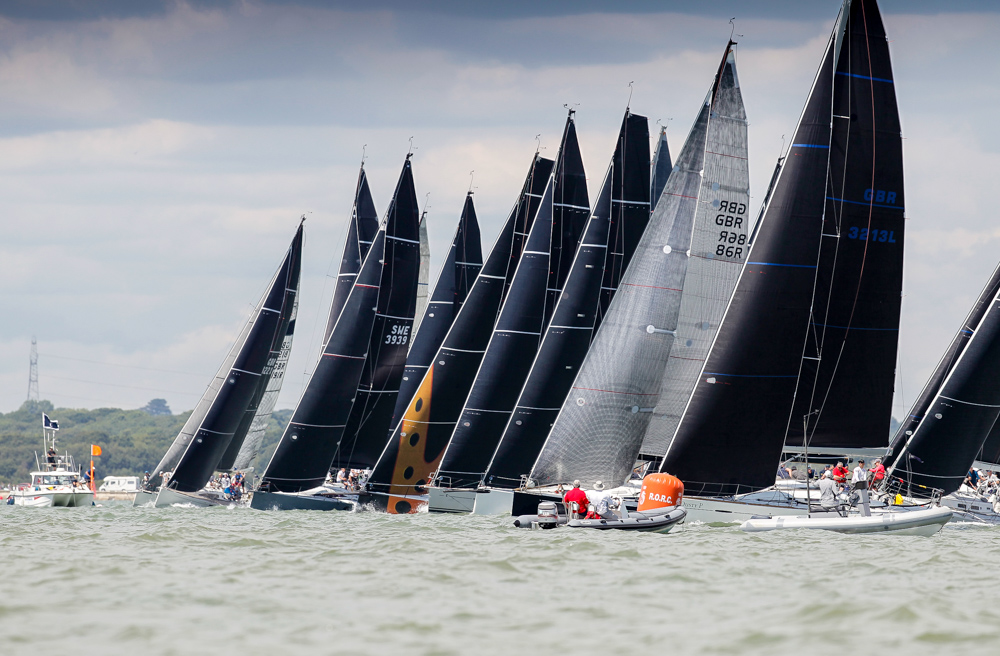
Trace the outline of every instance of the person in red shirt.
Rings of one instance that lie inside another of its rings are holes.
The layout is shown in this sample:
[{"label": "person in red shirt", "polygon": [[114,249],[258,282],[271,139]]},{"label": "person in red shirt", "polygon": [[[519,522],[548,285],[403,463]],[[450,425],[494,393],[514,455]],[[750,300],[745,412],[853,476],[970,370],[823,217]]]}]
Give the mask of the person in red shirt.
[{"label": "person in red shirt", "polygon": [[846,482],[847,476],[849,472],[848,468],[844,466],[843,462],[838,461],[836,467],[832,471],[832,476],[835,483],[839,486],[843,486]]},{"label": "person in red shirt", "polygon": [[876,459],[870,471],[872,475],[870,484],[872,488],[877,488],[882,482],[885,476],[885,469],[880,459]]},{"label": "person in red shirt", "polygon": [[573,488],[566,493],[563,500],[566,505],[567,511],[571,513],[571,517],[577,517],[573,512],[572,502],[576,502],[578,506],[577,512],[580,517],[587,513],[588,501],[586,493],[580,487],[581,484],[579,480],[575,480],[573,484]]}]

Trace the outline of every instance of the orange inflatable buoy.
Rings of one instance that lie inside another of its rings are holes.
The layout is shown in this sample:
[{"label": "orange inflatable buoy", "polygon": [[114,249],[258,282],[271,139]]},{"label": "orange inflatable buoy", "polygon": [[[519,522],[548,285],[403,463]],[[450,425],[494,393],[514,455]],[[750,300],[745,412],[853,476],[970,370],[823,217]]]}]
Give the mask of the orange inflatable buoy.
[{"label": "orange inflatable buoy", "polygon": [[648,474],[643,480],[638,500],[638,512],[673,506],[681,505],[684,489],[683,483],[673,475],[661,473]]}]

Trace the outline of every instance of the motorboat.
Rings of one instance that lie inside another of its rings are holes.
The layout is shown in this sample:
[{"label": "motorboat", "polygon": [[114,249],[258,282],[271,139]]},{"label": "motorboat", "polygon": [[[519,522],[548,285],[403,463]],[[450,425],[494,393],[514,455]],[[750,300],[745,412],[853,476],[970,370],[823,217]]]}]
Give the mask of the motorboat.
[{"label": "motorboat", "polygon": [[19,485],[9,494],[7,501],[8,505],[35,507],[77,507],[93,505],[94,493],[83,481],[83,475],[68,452],[57,454],[55,433],[58,429],[58,422],[52,421],[43,413],[43,457],[36,456],[36,470],[31,472],[31,483]]}]

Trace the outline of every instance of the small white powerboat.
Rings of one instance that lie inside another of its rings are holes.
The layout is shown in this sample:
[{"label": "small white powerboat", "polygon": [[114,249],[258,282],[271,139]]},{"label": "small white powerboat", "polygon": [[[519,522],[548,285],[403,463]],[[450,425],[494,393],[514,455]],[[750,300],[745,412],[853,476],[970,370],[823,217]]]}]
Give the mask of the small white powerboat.
[{"label": "small white powerboat", "polygon": [[746,521],[740,526],[741,530],[748,532],[763,532],[782,529],[816,529],[833,531],[843,533],[885,533],[890,532],[900,534],[929,536],[939,531],[952,517],[953,512],[950,508],[937,506],[918,510],[885,511],[869,515],[852,514],[845,517],[835,513],[814,514],[813,516],[792,516],[765,518],[753,518]]},{"label": "small white powerboat", "polygon": [[31,471],[31,483],[17,486],[8,496],[7,503],[11,505],[30,507],[80,507],[93,505],[94,493],[83,481],[83,477],[72,456],[68,452],[57,454],[55,433],[58,429],[58,422],[52,421],[43,413],[43,455],[40,459],[36,452],[36,471]]}]

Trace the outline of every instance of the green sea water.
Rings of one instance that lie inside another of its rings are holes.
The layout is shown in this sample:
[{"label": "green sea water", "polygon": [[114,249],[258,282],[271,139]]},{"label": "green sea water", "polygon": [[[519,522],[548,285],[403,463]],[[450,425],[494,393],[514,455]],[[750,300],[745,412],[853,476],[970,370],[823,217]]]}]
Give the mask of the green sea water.
[{"label": "green sea water", "polygon": [[440,515],[390,516],[376,513],[264,512],[241,508],[142,508],[110,503],[102,507],[58,510],[0,506],[0,654],[719,654],[968,653],[995,645],[1000,635],[1000,529],[950,525],[931,538],[886,535],[850,536],[809,530],[746,535],[733,526],[683,525],[666,535],[571,530],[533,531],[511,527],[510,518]]}]

